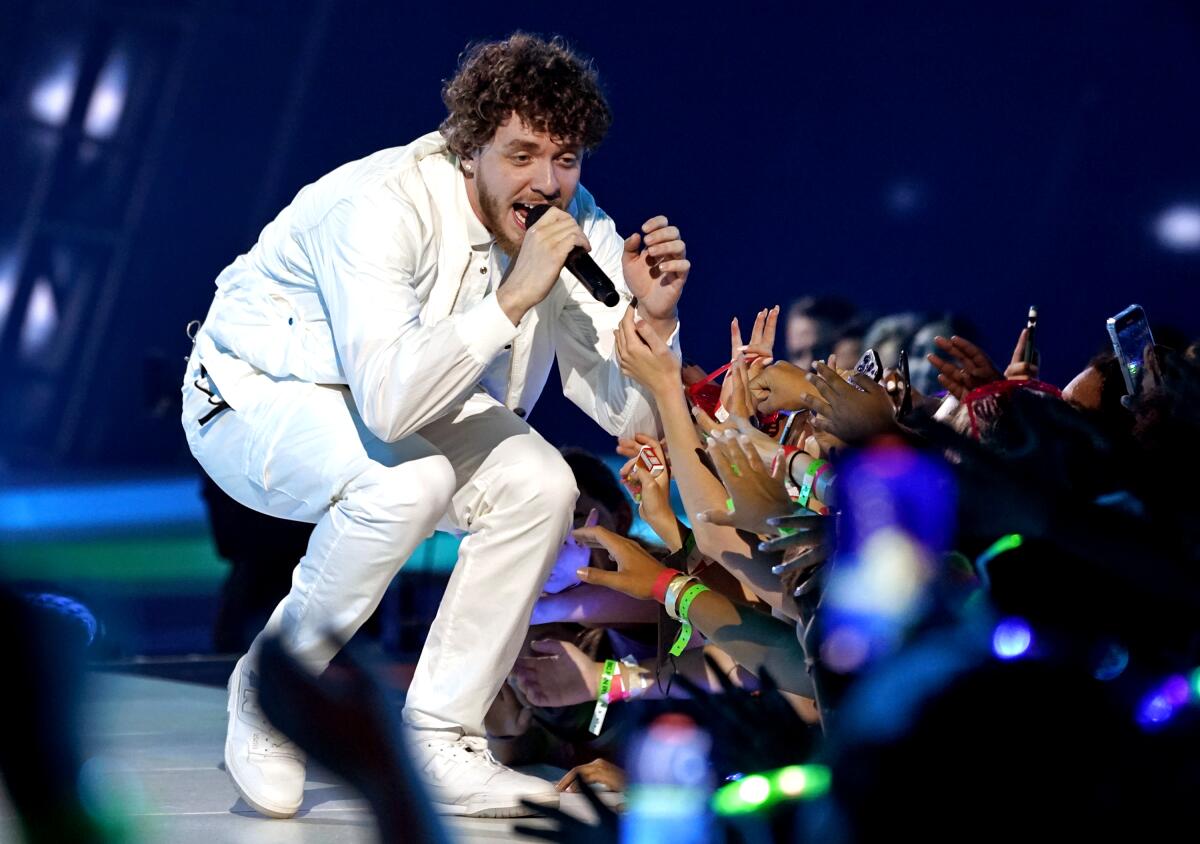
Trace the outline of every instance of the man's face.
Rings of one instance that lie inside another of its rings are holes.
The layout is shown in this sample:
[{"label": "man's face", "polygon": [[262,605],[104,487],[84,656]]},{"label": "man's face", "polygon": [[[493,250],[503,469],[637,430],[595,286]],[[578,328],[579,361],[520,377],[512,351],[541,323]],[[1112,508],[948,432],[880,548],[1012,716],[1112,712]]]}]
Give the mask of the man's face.
[{"label": "man's face", "polygon": [[511,115],[497,129],[492,139],[465,162],[467,194],[473,210],[504,252],[511,256],[518,252],[525,233],[525,219],[529,206],[548,203],[565,210],[573,198],[580,176],[581,150],[578,145],[555,144],[547,133],[535,132],[518,116]]},{"label": "man's face", "polygon": [[807,316],[798,315],[788,319],[786,327],[786,343],[789,360],[795,365],[805,369],[813,362],[812,349],[818,342],[819,328],[818,324]]}]

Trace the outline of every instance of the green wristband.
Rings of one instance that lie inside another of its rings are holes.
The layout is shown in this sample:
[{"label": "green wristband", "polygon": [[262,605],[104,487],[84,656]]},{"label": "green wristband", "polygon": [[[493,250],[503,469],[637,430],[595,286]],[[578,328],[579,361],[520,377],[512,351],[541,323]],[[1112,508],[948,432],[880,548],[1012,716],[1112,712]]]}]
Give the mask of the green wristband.
[{"label": "green wristband", "polygon": [[617,666],[617,660],[609,659],[605,661],[595,707],[588,730],[594,735],[599,735],[608,709],[608,696],[611,689],[613,679]]},{"label": "green wristband", "polygon": [[827,466],[827,461],[819,459],[811,461],[806,469],[802,480],[802,484],[800,488],[799,501],[800,506],[807,507],[811,496],[813,487],[817,475],[822,466]]}]

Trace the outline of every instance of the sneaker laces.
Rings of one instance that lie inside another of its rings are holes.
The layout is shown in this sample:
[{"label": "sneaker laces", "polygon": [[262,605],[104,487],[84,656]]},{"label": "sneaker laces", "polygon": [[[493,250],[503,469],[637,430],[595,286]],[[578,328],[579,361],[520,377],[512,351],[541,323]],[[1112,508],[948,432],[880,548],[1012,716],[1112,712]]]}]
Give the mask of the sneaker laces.
[{"label": "sneaker laces", "polygon": [[449,746],[456,755],[465,755],[473,761],[481,761],[491,767],[504,769],[504,767],[494,756],[490,750],[486,738],[477,736],[463,736]]},{"label": "sneaker laces", "polygon": [[255,732],[263,737],[262,753],[269,755],[281,754],[298,757],[300,753],[299,747],[283,733],[273,726],[262,710],[258,700],[258,690],[252,685],[248,685],[243,688],[243,711],[254,718],[258,722],[255,726]]}]

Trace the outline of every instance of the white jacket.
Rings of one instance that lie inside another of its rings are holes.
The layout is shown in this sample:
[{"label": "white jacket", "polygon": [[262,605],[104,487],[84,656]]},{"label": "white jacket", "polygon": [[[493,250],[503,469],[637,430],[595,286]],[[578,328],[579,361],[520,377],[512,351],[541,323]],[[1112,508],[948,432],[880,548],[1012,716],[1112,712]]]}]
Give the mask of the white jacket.
[{"label": "white jacket", "polygon": [[[658,430],[652,403],[642,387],[621,374],[615,358],[613,333],[631,298],[621,271],[622,237],[581,185],[569,208],[592,245],[592,256],[615,283],[623,301],[611,309],[596,300],[566,271],[547,297],[514,327],[492,293],[465,311],[455,312],[455,301],[472,256],[466,220],[472,213],[457,160],[436,132],[403,147],[388,149],[340,167],[304,189],[263,231],[251,251],[238,257],[217,279],[217,294],[197,339],[197,351],[221,394],[235,408],[254,399],[242,386],[250,365],[273,376],[329,384],[347,384],[365,423],[380,438],[391,442],[421,428],[478,389],[485,369],[509,343],[513,348],[504,404],[523,416],[534,408],[556,354],[565,394],[610,433],[625,436]],[[678,330],[670,344],[678,352]]]}]

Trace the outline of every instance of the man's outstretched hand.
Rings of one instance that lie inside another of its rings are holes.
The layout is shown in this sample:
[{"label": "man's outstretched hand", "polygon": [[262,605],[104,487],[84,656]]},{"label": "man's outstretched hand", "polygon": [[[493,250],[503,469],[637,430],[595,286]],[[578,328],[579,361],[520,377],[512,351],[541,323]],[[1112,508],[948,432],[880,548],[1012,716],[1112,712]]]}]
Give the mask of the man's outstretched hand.
[{"label": "man's outstretched hand", "polygon": [[670,225],[667,217],[660,215],[647,220],[642,226],[640,233],[636,232],[625,239],[623,255],[623,272],[628,288],[638,300],[638,312],[663,340],[667,340],[674,330],[677,317],[676,308],[690,270],[690,262],[686,256],[686,246],[677,227]]}]

